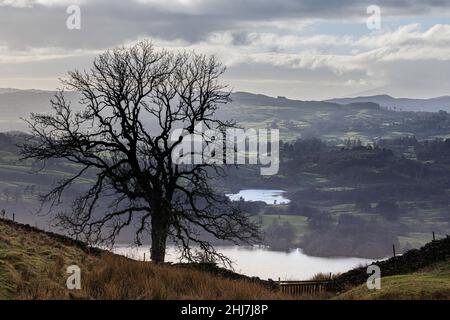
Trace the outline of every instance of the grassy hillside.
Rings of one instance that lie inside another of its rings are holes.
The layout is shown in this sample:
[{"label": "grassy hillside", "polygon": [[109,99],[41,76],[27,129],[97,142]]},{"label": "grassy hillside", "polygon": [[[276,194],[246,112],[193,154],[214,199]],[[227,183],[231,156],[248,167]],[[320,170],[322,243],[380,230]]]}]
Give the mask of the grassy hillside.
[{"label": "grassy hillside", "polygon": [[386,260],[374,262],[380,269],[381,273],[381,289],[377,290],[368,290],[366,283],[368,276],[366,267],[355,268],[334,278],[332,285],[339,294],[335,299],[446,299],[450,299],[450,237],[446,237],[428,243],[419,249],[412,249],[400,256],[396,256]]},{"label": "grassy hillside", "polygon": [[[147,262],[135,261],[100,250],[88,248],[80,242],[73,241],[64,237],[42,232],[36,229],[0,219],[0,299],[174,299],[281,299],[287,297],[272,291],[258,284],[247,281],[227,279],[196,270],[182,268],[166,265],[160,266]],[[82,290],[66,290],[67,267],[74,264],[81,268]]]},{"label": "grassy hillside", "polygon": [[365,284],[361,285],[339,295],[335,299],[362,299],[366,300],[381,299],[450,299],[450,258],[449,260],[431,265],[416,272],[404,275],[398,275],[394,276],[382,277],[380,290],[368,290]]},{"label": "grassy hillside", "polygon": [[[136,261],[101,250],[88,247],[84,244],[59,235],[44,232],[34,228],[0,219],[0,299],[289,299],[293,297],[269,290],[261,284],[242,279],[238,275],[233,274],[238,281],[198,270],[192,266],[155,265],[149,262]],[[364,284],[351,288],[335,297],[337,299],[450,299],[450,259],[432,264],[412,273],[382,277],[382,290],[369,291]],[[82,290],[66,290],[67,267],[74,264],[81,268]],[[303,296],[295,298],[308,299],[330,298],[334,295],[330,293],[322,296]],[[356,272],[356,269],[347,273]]]}]

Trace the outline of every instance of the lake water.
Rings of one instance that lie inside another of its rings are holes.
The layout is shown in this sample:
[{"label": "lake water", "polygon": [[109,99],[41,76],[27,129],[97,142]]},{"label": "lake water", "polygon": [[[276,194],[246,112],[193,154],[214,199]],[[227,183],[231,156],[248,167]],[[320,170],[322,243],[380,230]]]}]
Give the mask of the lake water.
[{"label": "lake water", "polygon": [[235,194],[226,194],[226,196],[230,198],[230,200],[234,201],[238,201],[242,198],[246,201],[262,201],[268,204],[286,204],[291,201],[283,196],[285,191],[281,190],[263,189],[245,189],[247,190],[242,190]]},{"label": "lake water", "polygon": [[[262,279],[269,279],[278,280],[279,277],[282,280],[306,280],[320,272],[327,274],[331,272],[333,273],[344,272],[359,266],[370,264],[373,260],[360,258],[349,258],[345,257],[327,258],[309,256],[305,254],[299,249],[294,250],[287,253],[283,252],[272,251],[262,248],[253,248],[233,246],[227,247],[219,247],[216,249],[231,259],[234,263],[233,267],[236,272],[250,276],[256,276]],[[134,259],[143,260],[145,254],[148,261],[150,250],[150,246],[132,247],[124,245],[118,245],[113,252],[124,255]],[[178,262],[176,251],[174,247],[169,247],[166,259],[167,261]]]},{"label": "lake water", "polygon": [[[233,261],[233,267],[236,272],[250,276],[256,276],[262,279],[285,280],[306,280],[321,272],[326,274],[344,272],[359,266],[369,264],[373,261],[369,259],[341,257],[326,258],[309,256],[303,253],[301,249],[293,250],[289,252],[284,252],[272,251],[265,248],[255,248],[232,246],[223,246],[216,249],[222,253]],[[247,201],[262,201],[268,204],[284,204],[289,203],[289,199],[285,198],[283,190],[261,189],[247,189],[235,194],[226,194],[233,201],[237,201],[242,198]],[[118,245],[113,252],[127,256],[132,259],[143,260],[145,253],[146,260],[149,260],[150,252],[150,246],[133,247],[125,245]],[[168,247],[166,260],[172,262],[179,262],[177,252],[174,247]]]}]

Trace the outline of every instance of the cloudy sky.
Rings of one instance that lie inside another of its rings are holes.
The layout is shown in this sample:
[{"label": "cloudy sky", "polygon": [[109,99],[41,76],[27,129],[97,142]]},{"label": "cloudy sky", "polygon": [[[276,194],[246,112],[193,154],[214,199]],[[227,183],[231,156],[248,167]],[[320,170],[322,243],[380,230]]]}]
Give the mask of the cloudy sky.
[{"label": "cloudy sky", "polygon": [[[156,45],[173,49],[190,49],[219,56],[228,69],[224,79],[234,90],[285,96],[292,98],[321,100],[336,97],[378,94],[384,93],[403,97],[425,97],[450,95],[450,2],[445,0],[416,1],[410,0],[380,0],[376,1],[344,0],[157,0],[0,0],[0,87],[54,89],[59,86],[58,78],[64,77],[68,70],[87,68],[94,57],[107,48],[122,45],[128,45],[143,38],[151,38]],[[72,5],[80,6],[81,29],[67,29],[67,8]],[[366,12],[369,5],[377,5],[381,10],[381,29],[368,28],[366,21],[371,15]]]}]

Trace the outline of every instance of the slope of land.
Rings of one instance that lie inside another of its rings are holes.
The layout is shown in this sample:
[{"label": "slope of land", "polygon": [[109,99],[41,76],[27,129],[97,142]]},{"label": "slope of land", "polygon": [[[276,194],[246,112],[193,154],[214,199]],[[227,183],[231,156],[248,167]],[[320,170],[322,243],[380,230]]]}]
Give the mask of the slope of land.
[{"label": "slope of land", "polygon": [[[234,280],[189,268],[183,268],[167,265],[155,265],[149,262],[134,261],[102,250],[88,247],[84,244],[59,235],[44,232],[32,227],[0,219],[0,299],[165,299],[278,299],[287,297],[248,280]],[[71,265],[78,265],[81,270],[81,290],[70,290],[66,289],[67,269]]]},{"label": "slope of land", "polygon": [[336,299],[362,299],[366,300],[381,299],[432,299],[450,299],[450,260],[437,263],[410,274],[382,277],[380,290],[369,290],[365,284],[358,286],[343,293],[337,296]]},{"label": "slope of land", "polygon": [[[0,218],[0,299],[289,299],[294,297],[280,294],[272,282],[272,291],[268,288],[267,283],[218,268],[205,267],[201,265],[155,265],[149,262],[136,261],[95,248],[89,247],[82,242]],[[396,260],[396,268],[392,268],[393,260],[378,262],[382,271],[381,290],[369,291],[364,283],[368,277],[365,267],[358,268],[333,278],[333,286],[341,288],[338,295],[331,293],[321,296],[302,296],[297,298],[305,299],[333,297],[339,299],[450,299],[450,262],[448,253],[450,237],[439,241],[433,241],[420,250],[412,250]],[[81,270],[81,290],[70,290],[66,289],[67,269],[71,265],[78,265]]]},{"label": "slope of land", "polygon": [[401,256],[373,263],[380,268],[381,274],[381,288],[377,290],[368,290],[366,283],[368,276],[367,271],[367,267],[362,267],[351,270],[334,278],[331,284],[335,290],[342,292],[335,298],[340,299],[450,299],[450,236],[445,238],[430,242],[421,248],[410,250]]}]

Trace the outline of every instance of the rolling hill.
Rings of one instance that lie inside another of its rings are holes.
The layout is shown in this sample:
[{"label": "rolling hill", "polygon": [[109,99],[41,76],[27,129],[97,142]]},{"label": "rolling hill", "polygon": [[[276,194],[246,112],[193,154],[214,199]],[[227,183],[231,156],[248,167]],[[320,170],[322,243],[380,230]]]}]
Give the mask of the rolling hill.
[{"label": "rolling hill", "polygon": [[388,108],[395,108],[399,110],[408,111],[417,111],[436,112],[440,110],[450,111],[450,96],[445,96],[427,99],[394,98],[394,97],[387,95],[375,95],[373,96],[363,96],[351,98],[343,98],[326,100],[326,102],[335,103],[344,105],[354,103],[366,103],[370,102],[375,103],[383,107]]}]

